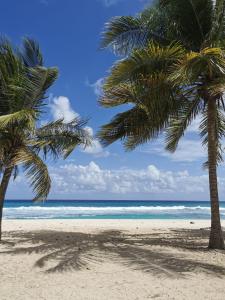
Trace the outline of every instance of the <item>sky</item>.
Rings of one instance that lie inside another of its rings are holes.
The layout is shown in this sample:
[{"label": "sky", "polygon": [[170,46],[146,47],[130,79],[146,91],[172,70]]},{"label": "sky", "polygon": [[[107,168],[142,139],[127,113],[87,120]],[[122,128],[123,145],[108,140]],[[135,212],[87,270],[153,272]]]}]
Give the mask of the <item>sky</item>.
[{"label": "sky", "polygon": [[[58,66],[60,74],[56,83],[49,91],[47,100],[48,108],[43,118],[43,122],[54,120],[63,117],[68,122],[77,115],[89,119],[87,130],[94,136],[101,125],[109,121],[121,108],[109,109],[101,108],[97,103],[103,78],[107,75],[110,67],[118,58],[108,50],[101,50],[99,46],[104,24],[114,16],[127,15],[134,15],[141,11],[147,4],[149,0],[18,0],[1,0],[1,9],[0,28],[1,34],[7,36],[15,45],[19,45],[23,37],[31,37],[38,41],[44,56],[45,66]],[[106,199],[151,200],[208,200],[208,179],[207,172],[202,166],[206,158],[206,152],[202,148],[198,133],[199,118],[188,129],[187,133],[183,138],[175,154],[170,154],[164,150],[163,136],[156,141],[144,145],[131,152],[125,152],[120,141],[107,148],[103,148],[95,137],[92,146],[85,149],[77,148],[67,160],[48,161],[49,170],[52,180],[52,186],[49,199]],[[20,173],[16,180],[11,182],[7,195],[7,199],[32,199],[32,191],[28,185],[22,173]],[[219,183],[221,200],[224,200],[225,184],[223,164],[219,169]]]}]

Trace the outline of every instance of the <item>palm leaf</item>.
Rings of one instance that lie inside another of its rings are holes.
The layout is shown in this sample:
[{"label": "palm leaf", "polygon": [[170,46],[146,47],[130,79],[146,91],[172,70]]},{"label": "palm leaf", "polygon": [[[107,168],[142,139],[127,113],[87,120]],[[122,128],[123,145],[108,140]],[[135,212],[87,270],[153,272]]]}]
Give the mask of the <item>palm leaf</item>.
[{"label": "palm leaf", "polygon": [[44,104],[44,101],[46,97],[45,95],[48,88],[54,83],[58,76],[58,69],[56,68],[48,68],[37,66],[39,67],[33,68],[29,68],[29,80],[28,85],[30,82],[30,87],[31,88],[27,89],[25,101],[26,101],[26,99],[29,104],[30,105],[38,111],[41,109]]},{"label": "palm leaf", "polygon": [[170,123],[166,130],[166,149],[172,152],[176,150],[179,141],[184,134],[187,128],[200,112],[202,108],[203,103],[199,97],[195,97],[194,100],[190,101],[186,100],[178,111],[176,117],[171,119]]},{"label": "palm leaf", "polygon": [[165,10],[167,17],[170,21],[168,24],[167,33],[171,40],[175,41],[179,41],[186,49],[190,50],[199,51],[202,45],[208,37],[212,27],[213,5],[213,0],[161,0],[160,5],[161,9]]},{"label": "palm leaf", "polygon": [[217,46],[221,44],[224,45],[225,31],[225,4],[224,0],[216,0],[213,12],[212,27],[211,31],[209,35],[208,43],[211,45]]},{"label": "palm leaf", "polygon": [[25,123],[28,130],[33,130],[35,125],[35,111],[33,110],[28,109],[26,110],[24,109],[17,112],[10,114],[0,116],[0,129],[7,129],[8,127],[19,126],[23,126]]},{"label": "palm leaf", "polygon": [[51,184],[51,180],[48,171],[47,167],[37,154],[33,151],[27,147],[20,147],[15,153],[10,163],[14,166],[22,164],[25,174],[29,181],[35,195],[34,201],[38,201],[46,199],[50,190]]},{"label": "palm leaf", "polygon": [[[107,124],[102,126],[97,136],[98,136],[101,142],[105,146],[107,146],[118,140],[122,140],[124,145],[127,150],[131,150],[139,145],[149,141],[153,140],[159,136],[167,127],[170,119],[176,111],[175,107],[180,104],[180,101],[176,101],[176,99],[170,99],[163,107],[162,102],[157,105],[152,104],[152,109],[148,109],[140,105],[138,105],[127,111],[118,114],[113,118],[111,122]],[[153,100],[152,98],[152,103],[156,103],[158,99]]]},{"label": "palm leaf", "polygon": [[19,51],[18,54],[21,59],[26,67],[32,67],[32,68],[43,65],[43,57],[38,44],[35,40],[28,38],[24,38],[22,47]]},{"label": "palm leaf", "polygon": [[[225,134],[225,121],[224,106],[219,103],[216,108],[215,115],[216,113],[215,121],[216,119],[215,127],[214,136],[216,148],[217,163],[222,163],[223,159],[222,155],[224,151],[222,145],[221,140],[224,138]],[[208,123],[209,121],[207,112],[207,108],[207,104],[203,113],[203,117],[200,126],[200,132],[202,139],[202,143],[204,147],[208,147]],[[205,164],[206,168],[208,166],[208,162],[206,162]]]},{"label": "palm leaf", "polygon": [[177,45],[172,45],[165,47],[160,47],[158,44],[150,43],[146,48],[134,51],[132,53],[130,57],[119,62],[112,68],[110,76],[106,80],[103,88],[106,90],[117,85],[117,84],[124,83],[131,81],[139,80],[147,74],[148,75],[152,73],[163,72],[166,70],[169,71],[168,67],[170,66],[180,58],[184,55],[184,50],[181,46]]},{"label": "palm leaf", "polygon": [[76,146],[81,145],[85,147],[91,145],[91,137],[85,129],[84,127],[88,121],[82,120],[80,118],[76,118],[68,123],[66,123],[62,120],[58,120],[50,123],[36,130],[34,140],[29,142],[32,146],[32,147],[38,151],[42,150],[45,157],[49,154],[53,155],[56,159],[58,156],[62,156],[65,158],[74,150]]},{"label": "palm leaf", "polygon": [[146,29],[143,25],[138,18],[127,16],[117,17],[113,18],[110,22],[106,23],[101,43],[101,47],[104,48],[109,47],[117,54],[123,55],[128,53],[132,49],[136,46],[141,44],[145,44],[146,38]]}]

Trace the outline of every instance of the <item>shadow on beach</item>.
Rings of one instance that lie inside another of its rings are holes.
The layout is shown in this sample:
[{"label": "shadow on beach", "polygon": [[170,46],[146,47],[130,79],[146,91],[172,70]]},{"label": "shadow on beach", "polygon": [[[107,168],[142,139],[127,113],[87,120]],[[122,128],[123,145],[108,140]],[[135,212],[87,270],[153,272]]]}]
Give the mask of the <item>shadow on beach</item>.
[{"label": "shadow on beach", "polygon": [[[64,272],[62,271],[89,269],[92,263],[100,263],[104,261],[119,263],[131,268],[141,270],[145,272],[150,272],[155,275],[173,276],[174,277],[187,275],[187,272],[203,272],[221,277],[225,275],[225,266],[221,266],[209,263],[205,257],[207,254],[208,230],[183,230],[158,231],[156,230],[148,234],[130,234],[120,231],[105,231],[94,234],[88,234],[76,232],[53,231],[55,230],[26,232],[22,231],[13,231],[4,233],[4,248],[1,253],[14,255],[38,253],[41,257],[35,262],[35,266],[43,269],[44,272]],[[200,256],[198,260],[191,257],[191,254],[196,254],[197,251]],[[220,251],[221,255],[225,256],[224,252]]]}]

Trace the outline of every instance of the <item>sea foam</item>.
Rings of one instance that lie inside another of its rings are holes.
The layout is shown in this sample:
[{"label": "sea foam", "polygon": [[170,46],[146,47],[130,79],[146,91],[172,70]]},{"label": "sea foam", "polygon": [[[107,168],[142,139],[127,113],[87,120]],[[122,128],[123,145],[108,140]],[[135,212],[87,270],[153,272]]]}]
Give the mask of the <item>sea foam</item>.
[{"label": "sea foam", "polygon": [[[166,206],[125,206],[127,207],[119,206],[38,206],[34,206],[30,206],[8,207],[4,208],[4,218],[11,219],[17,219],[48,218],[71,218],[94,217],[104,217],[109,218],[113,216],[120,218],[129,218],[130,215],[133,218],[137,217],[144,218],[166,218],[168,215],[168,218],[209,218],[210,214],[210,207],[197,205],[198,206],[188,206],[182,205]],[[225,206],[220,210],[222,215],[225,215]]]}]

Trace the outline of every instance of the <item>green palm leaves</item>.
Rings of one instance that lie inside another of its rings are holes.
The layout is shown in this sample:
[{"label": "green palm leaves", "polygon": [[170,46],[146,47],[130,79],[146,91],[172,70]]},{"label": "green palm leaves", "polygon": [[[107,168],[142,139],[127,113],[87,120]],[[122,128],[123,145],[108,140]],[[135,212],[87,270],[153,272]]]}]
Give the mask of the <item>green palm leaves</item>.
[{"label": "green palm leaves", "polygon": [[117,17],[106,23],[105,30],[103,34],[102,47],[110,47],[116,54],[123,55],[130,54],[134,49],[146,46],[150,40],[154,41],[162,45],[169,45],[171,42],[178,41],[186,48],[190,50],[198,51],[204,42],[208,41],[217,40],[221,41],[224,36],[224,8],[224,4],[222,0],[217,1],[217,5],[214,10],[214,1],[210,0],[159,0],[154,2],[154,5],[146,9],[141,13],[134,17],[128,16]]},{"label": "green palm leaves", "polygon": [[134,107],[126,112],[120,114],[113,119],[112,122],[102,127],[99,135],[103,143],[106,145],[112,142],[117,138],[125,139],[125,148],[132,149],[138,145],[152,139],[156,138],[168,125],[170,119],[181,105],[184,100],[179,96],[179,88],[175,88],[171,83],[169,79],[172,66],[184,55],[184,49],[180,46],[175,44],[161,48],[158,44],[150,43],[146,48],[134,51],[130,57],[121,61],[115,65],[112,69],[111,75],[107,78],[104,87],[104,94],[100,100],[100,104],[107,107],[118,105],[126,103],[131,103]]},{"label": "green palm leaves", "polygon": [[42,200],[46,199],[50,190],[51,184],[51,180],[49,175],[47,166],[45,164],[42,160],[35,152],[32,148],[24,145],[25,146],[22,146],[18,147],[16,151],[14,151],[11,161],[12,166],[18,165],[18,166],[22,165],[23,167],[24,172],[30,183],[32,187],[35,194],[35,196],[34,200]]},{"label": "green palm leaves", "polygon": [[[206,94],[217,97],[218,107],[222,108],[224,104],[223,102],[222,93],[225,87],[225,62],[223,49],[217,48],[205,48],[198,52],[188,52],[181,46],[177,44],[161,47],[157,44],[151,42],[145,48],[133,51],[129,57],[119,62],[113,66],[110,76],[106,79],[103,89],[104,93],[99,102],[103,107],[111,107],[126,104],[130,104],[134,107],[126,112],[119,114],[109,123],[103,126],[99,134],[100,139],[104,145],[108,145],[119,139],[124,140],[124,144],[126,149],[130,150],[139,145],[155,138],[164,131],[166,132],[166,148],[171,151],[175,151],[181,137],[184,135],[185,131],[198,114],[203,114],[207,107],[207,99],[205,99]],[[201,132],[207,131],[202,122],[201,128]],[[217,115],[223,119],[223,111]],[[222,120],[218,122],[222,126],[223,122]],[[225,128],[218,128],[220,131]]]},{"label": "green palm leaves", "polygon": [[147,47],[138,50],[134,50],[129,57],[119,62],[112,68],[110,76],[107,79],[104,86],[106,90],[111,87],[122,82],[143,80],[146,80],[145,76],[154,76],[157,74],[164,73],[166,69],[179,59],[185,53],[181,46],[172,44],[168,46],[162,48],[157,44],[153,43],[149,43]]},{"label": "green palm leaves", "polygon": [[212,226],[209,247],[223,249],[224,245],[220,222],[218,198],[216,166],[222,159],[222,148],[221,141],[225,134],[225,108],[223,98],[225,87],[225,52],[224,48],[225,34],[225,1],[219,0],[157,0],[154,5],[135,17],[117,17],[107,24],[102,43],[103,47],[110,47],[117,54],[127,56],[122,60],[118,61],[112,68],[110,74],[104,83],[103,94],[99,102],[106,108],[127,104],[133,105],[130,109],[118,114],[107,124],[103,125],[98,135],[104,145],[108,145],[118,140],[122,140],[126,150],[131,150],[139,145],[154,139],[163,133],[166,138],[166,149],[172,152],[175,151],[181,138],[192,121],[199,115],[201,119],[199,128],[203,146],[207,147],[208,153],[208,160],[205,164],[208,168],[209,172],[210,194],[212,206]]},{"label": "green palm leaves", "polygon": [[172,66],[184,55],[184,49],[180,46],[175,44],[162,48],[151,42],[146,48],[134,51],[130,57],[119,62],[112,68],[111,74],[106,80],[104,86],[104,94],[100,100],[100,104],[106,107],[114,106],[129,103],[134,107],[123,113],[119,114],[108,124],[102,127],[99,136],[103,144],[107,145],[113,142],[117,139],[123,139],[126,149],[130,150],[140,144],[157,137],[168,125],[170,119],[181,105],[184,101],[179,94],[179,88],[175,88],[170,82],[169,77]]},{"label": "green palm leaves", "polygon": [[[178,113],[178,117],[170,123],[170,127],[167,132],[167,149],[173,151],[175,150],[179,140],[184,133],[187,127],[196,116],[200,113],[202,114],[202,121],[200,127],[201,136],[204,137],[203,144],[207,146],[207,118],[206,113],[208,105],[208,98],[214,97],[217,102],[217,110],[216,115],[217,124],[215,128],[215,138],[219,152],[221,149],[219,141],[224,135],[225,131],[224,122],[224,112],[223,91],[225,87],[225,52],[220,48],[205,48],[198,52],[190,52],[188,53],[174,65],[174,69],[170,76],[171,81],[176,85],[184,87],[182,93],[189,100]],[[218,155],[218,159],[221,160],[221,155]]]},{"label": "green palm leaves", "polygon": [[220,77],[223,81],[225,73],[225,54],[222,48],[207,48],[209,47],[203,49],[198,52],[189,52],[183,57],[177,63],[175,67],[176,75],[174,75],[174,79],[177,80],[179,84],[183,83],[190,84],[197,82],[199,82],[199,79],[204,78],[209,82],[210,86],[208,86],[209,91],[213,80],[217,81]]},{"label": "green palm leaves", "polygon": [[8,41],[3,39],[0,45],[0,166],[3,173],[10,168],[17,176],[18,166],[22,167],[32,187],[35,194],[35,200],[42,200],[47,198],[51,185],[51,181],[47,167],[42,159],[46,159],[49,155],[55,158],[61,157],[66,158],[74,149],[77,145],[89,145],[91,140],[87,132],[84,128],[86,121],[77,118],[66,124],[63,120],[51,122],[41,127],[36,126],[46,106],[45,102],[47,89],[54,83],[58,76],[58,72],[57,68],[47,68],[43,66],[43,59],[38,44],[34,41],[26,38],[21,49],[14,49]]},{"label": "green palm leaves", "polygon": [[44,156],[47,157],[49,154],[55,158],[62,157],[66,158],[74,149],[77,145],[81,145],[85,147],[91,144],[91,139],[87,131],[84,127],[86,125],[86,121],[79,118],[76,118],[71,121],[67,123],[64,123],[63,119],[52,122],[45,125],[35,131],[35,137],[30,141],[33,141],[33,147],[35,147],[37,151],[43,151]]},{"label": "green palm leaves", "polygon": [[[138,145],[154,138],[166,131],[166,148],[171,151],[175,151],[179,141],[187,128],[198,114],[203,114],[207,108],[206,94],[217,97],[219,107],[224,106],[222,97],[225,80],[225,62],[223,49],[219,47],[210,47],[205,45],[214,45],[217,38],[212,34],[216,27],[221,29],[220,37],[225,33],[222,29],[224,21],[224,1],[217,1],[215,6],[212,1],[199,0],[195,1],[177,0],[170,1],[156,1],[155,5],[147,9],[136,17],[118,17],[107,24],[103,40],[103,46],[111,47],[118,50],[119,54],[130,54],[125,58],[119,61],[112,67],[110,74],[106,79],[103,88],[103,94],[99,102],[103,107],[111,107],[126,104],[131,104],[133,108],[126,112],[119,114],[109,123],[102,127],[99,136],[103,144],[107,145],[118,139],[124,140],[125,149],[132,149]],[[145,32],[145,42],[141,33]],[[202,123],[201,132],[205,130]],[[156,39],[160,36],[162,40]],[[125,52],[120,51],[121,47]],[[217,115],[221,116],[222,112]]]}]

